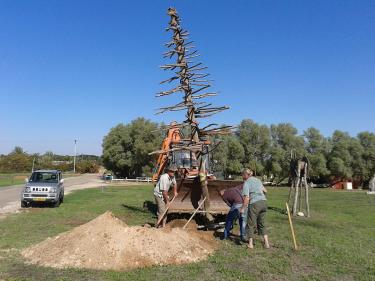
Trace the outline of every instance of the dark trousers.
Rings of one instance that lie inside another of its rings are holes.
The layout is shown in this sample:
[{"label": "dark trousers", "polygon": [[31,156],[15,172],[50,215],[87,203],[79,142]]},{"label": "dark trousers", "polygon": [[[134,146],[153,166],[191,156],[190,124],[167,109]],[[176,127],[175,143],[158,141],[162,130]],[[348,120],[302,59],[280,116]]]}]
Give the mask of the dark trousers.
[{"label": "dark trousers", "polygon": [[226,239],[229,237],[231,229],[233,228],[233,225],[237,218],[239,219],[240,233],[242,239],[244,233],[243,228],[243,218],[239,210],[240,209],[242,205],[234,205],[236,206],[232,206],[226,217],[226,220],[224,234],[224,239]]},{"label": "dark trousers", "polygon": [[257,230],[258,235],[262,235],[262,236],[267,234],[265,226],[265,218],[267,209],[267,205],[266,201],[262,200],[249,205],[248,210],[248,215],[246,229],[246,233],[248,238],[254,238],[254,235]]}]

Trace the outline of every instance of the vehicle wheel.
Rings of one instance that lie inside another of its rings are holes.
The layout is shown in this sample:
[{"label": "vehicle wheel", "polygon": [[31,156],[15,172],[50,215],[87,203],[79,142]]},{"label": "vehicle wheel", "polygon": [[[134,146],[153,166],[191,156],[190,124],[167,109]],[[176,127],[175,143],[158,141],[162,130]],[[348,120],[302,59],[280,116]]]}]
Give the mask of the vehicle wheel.
[{"label": "vehicle wheel", "polygon": [[27,208],[27,202],[25,201],[21,201],[21,208]]},{"label": "vehicle wheel", "polygon": [[60,199],[60,203],[63,203],[64,201],[64,193]]},{"label": "vehicle wheel", "polygon": [[59,200],[54,203],[53,206],[54,208],[59,207],[59,206],[61,202],[59,197]]}]

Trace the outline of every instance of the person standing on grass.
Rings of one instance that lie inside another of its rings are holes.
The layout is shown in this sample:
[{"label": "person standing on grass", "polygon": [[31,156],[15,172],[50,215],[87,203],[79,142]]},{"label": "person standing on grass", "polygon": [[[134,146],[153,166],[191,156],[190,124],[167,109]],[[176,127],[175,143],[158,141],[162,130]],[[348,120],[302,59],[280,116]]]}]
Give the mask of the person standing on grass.
[{"label": "person standing on grass", "polygon": [[[174,196],[177,196],[177,185],[176,180],[174,176],[177,169],[175,166],[168,167],[168,171],[160,176],[159,180],[155,186],[154,191],[154,195],[155,201],[157,205],[157,213],[158,217],[157,224],[161,220],[162,227],[165,227],[167,219],[167,214],[164,214],[166,210],[170,203],[168,193],[171,186],[173,186]],[[156,227],[159,227],[160,222],[158,226],[156,223]]]},{"label": "person standing on grass", "polygon": [[227,239],[229,237],[231,229],[232,229],[235,221],[239,218],[240,234],[241,240],[243,239],[244,231],[243,217],[240,213],[240,210],[243,205],[243,198],[242,193],[243,185],[238,185],[240,186],[233,187],[219,192],[225,203],[230,207],[230,211],[228,213],[226,217],[225,227],[223,239]]},{"label": "person standing on grass", "polygon": [[249,239],[248,248],[253,249],[254,246],[253,241],[255,230],[259,233],[257,234],[263,236],[264,244],[265,249],[270,247],[265,225],[265,218],[267,210],[267,206],[265,194],[267,191],[260,180],[253,176],[253,171],[249,169],[243,169],[242,176],[244,181],[243,190],[244,202],[242,207],[240,211],[242,215],[248,205],[247,221],[246,230],[246,235]]}]

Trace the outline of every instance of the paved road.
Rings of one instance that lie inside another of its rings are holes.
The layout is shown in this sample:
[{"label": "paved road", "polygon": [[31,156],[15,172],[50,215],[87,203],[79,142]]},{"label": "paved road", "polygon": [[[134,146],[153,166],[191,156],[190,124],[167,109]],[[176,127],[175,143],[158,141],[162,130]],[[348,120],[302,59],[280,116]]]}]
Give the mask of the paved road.
[{"label": "paved road", "polygon": [[[0,187],[0,209],[12,202],[21,200],[20,199],[20,194],[24,184],[20,185],[16,185],[7,187]],[[86,174],[84,175],[75,177],[65,178],[64,183],[65,194],[67,192],[75,186],[89,183],[98,181],[98,175],[92,174]]]}]

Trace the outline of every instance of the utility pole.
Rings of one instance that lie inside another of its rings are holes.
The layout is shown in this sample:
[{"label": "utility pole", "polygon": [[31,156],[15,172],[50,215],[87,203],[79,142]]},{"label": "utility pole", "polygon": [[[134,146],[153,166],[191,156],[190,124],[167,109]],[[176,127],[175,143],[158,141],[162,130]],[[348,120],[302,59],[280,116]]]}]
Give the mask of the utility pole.
[{"label": "utility pole", "polygon": [[77,141],[75,138],[74,143],[74,168],[73,166],[74,171],[72,172],[76,173],[76,160],[77,146]]}]

